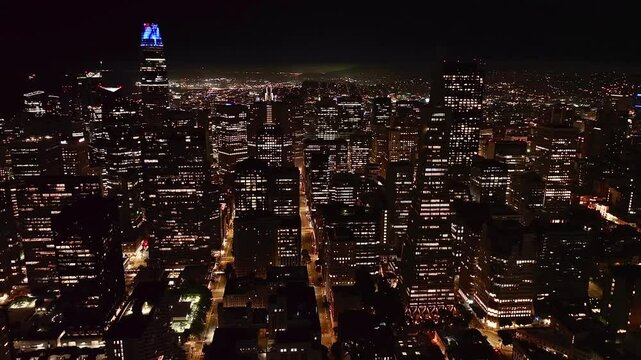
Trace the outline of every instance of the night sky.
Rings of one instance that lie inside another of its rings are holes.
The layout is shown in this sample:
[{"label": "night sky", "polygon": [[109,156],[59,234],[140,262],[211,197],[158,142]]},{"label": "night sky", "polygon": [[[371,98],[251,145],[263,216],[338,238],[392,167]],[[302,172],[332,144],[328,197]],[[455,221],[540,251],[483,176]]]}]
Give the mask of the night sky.
[{"label": "night sky", "polygon": [[310,0],[146,1],[17,1],[1,0],[0,5],[0,38],[2,42],[0,77],[5,85],[2,89],[5,107],[20,89],[26,74],[34,72],[50,76],[89,67],[100,59],[114,67],[135,67],[138,56],[139,33],[143,22],[154,21],[160,24],[170,68],[185,70],[195,67],[244,67],[277,65],[338,63],[394,66],[398,64],[423,64],[445,57],[482,58],[487,64],[554,62],[635,67],[641,65],[640,16],[641,7],[638,1],[443,1],[408,1]]}]

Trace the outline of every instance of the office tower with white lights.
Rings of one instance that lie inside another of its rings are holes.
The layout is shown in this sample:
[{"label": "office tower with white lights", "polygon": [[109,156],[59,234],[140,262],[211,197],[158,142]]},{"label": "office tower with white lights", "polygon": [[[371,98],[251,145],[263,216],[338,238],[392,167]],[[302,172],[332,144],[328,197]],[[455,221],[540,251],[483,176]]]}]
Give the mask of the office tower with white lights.
[{"label": "office tower with white lights", "polygon": [[412,164],[407,161],[403,162],[397,162],[389,163],[387,170],[385,188],[388,206],[390,210],[390,219],[389,221],[391,242],[396,250],[400,249],[406,238],[410,217],[412,211],[414,183],[414,172]]},{"label": "office tower with white lights", "polygon": [[534,300],[536,296],[536,284],[535,284],[537,264],[536,258],[537,246],[536,236],[523,227],[517,220],[494,221],[484,227],[478,259],[478,274],[475,279],[474,300],[486,314],[485,323],[489,326],[494,328],[512,325],[512,321],[530,321],[534,311]]},{"label": "office tower with white lights", "polygon": [[473,201],[495,205],[505,205],[508,182],[508,169],[506,165],[495,160],[485,159],[486,158],[476,157],[472,165],[470,181],[470,191]]},{"label": "office tower with white lights", "polygon": [[360,130],[353,130],[349,137],[349,155],[350,171],[357,173],[366,173],[367,167],[371,162],[373,143],[373,138],[372,133]]},{"label": "office tower with white lights", "polygon": [[406,312],[415,318],[426,318],[443,309],[450,310],[454,308],[454,248],[450,233],[450,202],[446,184],[446,177],[448,169],[447,144],[446,138],[449,114],[446,109],[437,107],[431,109],[420,132],[420,144],[418,150],[417,182],[413,208],[406,241],[402,253],[402,281],[405,298]]},{"label": "office tower with white lights", "polygon": [[339,135],[344,138],[348,138],[352,132],[358,129],[366,129],[364,121],[364,115],[362,102],[361,98],[353,96],[344,96],[337,99],[337,103],[340,120],[339,130]]},{"label": "office tower with white lights", "polygon": [[324,98],[316,102],[315,126],[314,131],[316,138],[324,140],[336,140],[339,136],[339,130],[341,126],[341,118],[339,112],[339,108],[335,100],[330,98]]},{"label": "office tower with white lights", "polygon": [[285,138],[282,127],[275,123],[265,123],[260,126],[257,133],[256,140],[257,158],[266,162],[271,167],[283,166],[287,161],[285,145]]},{"label": "office tower with white lights", "polygon": [[211,261],[211,251],[217,241],[215,234],[213,221],[215,217],[213,213],[215,201],[212,197],[212,188],[206,141],[206,133],[204,129],[192,128],[180,128],[174,129],[163,128],[146,131],[143,149],[143,166],[146,212],[149,231],[150,261],[173,274],[178,274],[186,265],[207,264]]},{"label": "office tower with white lights", "polygon": [[483,116],[482,109],[484,85],[484,74],[479,64],[475,62],[445,61],[442,65],[441,71],[436,78],[433,89],[434,93],[432,97],[435,104],[443,106],[451,111],[451,124],[448,136],[448,149],[449,177],[458,181],[467,181],[473,158],[478,153],[480,125]]},{"label": "office tower with white lights", "polygon": [[544,209],[549,213],[553,220],[562,220],[563,210],[568,208],[573,200],[573,193],[572,188],[576,182],[576,162],[578,158],[579,137],[577,128],[563,126],[546,125],[538,127],[534,141],[536,160],[533,167],[542,178],[545,185],[544,196]]},{"label": "office tower with white lights", "polygon": [[33,176],[18,180],[12,189],[16,212],[19,222],[18,227],[23,250],[29,288],[33,294],[47,294],[56,293],[59,289],[59,281],[57,272],[54,236],[52,225],[53,217],[61,212],[65,206],[84,197],[101,194],[99,177],[79,176]]},{"label": "office tower with white lights", "polygon": [[224,104],[216,104],[212,112],[212,120],[209,131],[211,144],[213,148],[214,158],[218,163],[218,168],[222,174],[232,173],[235,165],[248,157],[248,110],[246,106],[236,104],[226,103]]},{"label": "office tower with white lights", "polygon": [[391,119],[393,115],[393,107],[391,99],[386,97],[376,97],[372,102],[370,125],[372,131],[374,135],[373,153],[375,162],[381,164],[382,171],[383,175],[387,164],[388,142],[388,128],[391,124]]}]

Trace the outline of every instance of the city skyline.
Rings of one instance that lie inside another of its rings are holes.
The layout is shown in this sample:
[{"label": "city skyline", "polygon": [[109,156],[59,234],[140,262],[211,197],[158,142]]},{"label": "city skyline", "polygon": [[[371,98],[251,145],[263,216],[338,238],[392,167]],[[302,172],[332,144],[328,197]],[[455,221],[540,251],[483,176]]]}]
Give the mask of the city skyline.
[{"label": "city skyline", "polygon": [[[641,352],[641,78],[633,71],[614,71],[615,61],[634,62],[612,35],[632,23],[605,18],[612,12],[543,2],[514,5],[484,3],[423,5],[389,4],[264,2],[252,0],[235,3],[129,5],[125,16],[119,3],[69,23],[82,8],[61,4],[44,22],[36,22],[49,5],[34,10],[33,22],[44,29],[54,22],[48,37],[64,36],[64,42],[28,43],[46,30],[33,27],[10,39],[19,87],[7,78],[6,115],[0,114],[0,360],[510,360],[641,359]],[[587,70],[574,61],[570,72],[551,66],[549,61],[570,55],[607,64],[611,71]],[[532,52],[543,54],[537,60],[544,70],[510,68],[505,61],[522,61]],[[122,27],[100,25],[78,33],[87,23],[105,21],[117,13]],[[596,18],[606,27],[584,31],[577,25]],[[232,61],[235,70],[211,62],[212,54],[225,47],[218,64]],[[188,73],[179,64],[202,62],[210,65]],[[586,55],[600,48],[614,49],[605,57]],[[33,72],[34,64],[47,65],[45,71]],[[248,59],[263,65],[250,71]],[[530,27],[545,19],[547,27]]]}]

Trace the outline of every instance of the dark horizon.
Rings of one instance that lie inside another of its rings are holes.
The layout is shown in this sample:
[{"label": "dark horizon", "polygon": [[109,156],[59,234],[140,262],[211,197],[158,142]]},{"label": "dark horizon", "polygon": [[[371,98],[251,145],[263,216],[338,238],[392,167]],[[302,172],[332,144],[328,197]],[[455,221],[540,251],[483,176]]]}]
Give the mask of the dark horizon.
[{"label": "dark horizon", "polygon": [[[319,5],[286,0],[265,1],[245,0],[230,2],[217,1],[201,4],[195,1],[183,1],[179,9],[163,0],[152,3],[109,2],[109,6],[88,8],[79,2],[29,4],[12,2],[0,5],[0,33],[6,55],[0,59],[1,76],[9,95],[22,88],[28,74],[34,73],[49,77],[90,68],[100,61],[134,71],[140,55],[138,46],[142,22],[158,22],[164,39],[170,77],[205,66],[209,68],[291,68],[293,64],[352,64],[365,67],[418,72],[443,58],[474,58],[483,60],[491,70],[512,69],[578,70],[586,69],[638,71],[641,67],[638,57],[641,52],[641,43],[634,41],[636,4],[591,6],[576,2],[534,1],[523,5],[504,2],[416,4],[403,2],[388,6],[375,3],[327,1]],[[20,98],[4,99],[0,111],[14,108]]]}]

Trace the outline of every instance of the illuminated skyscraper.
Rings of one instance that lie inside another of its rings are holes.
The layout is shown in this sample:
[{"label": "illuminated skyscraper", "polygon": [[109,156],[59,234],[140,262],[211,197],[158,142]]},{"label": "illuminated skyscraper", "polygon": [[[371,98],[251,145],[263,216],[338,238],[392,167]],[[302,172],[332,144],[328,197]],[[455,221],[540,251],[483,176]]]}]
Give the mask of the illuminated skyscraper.
[{"label": "illuminated skyscraper", "polygon": [[284,163],[292,163],[292,124],[290,120],[290,111],[287,103],[271,101],[261,101],[251,105],[249,111],[249,119],[247,127],[248,156],[259,157],[258,150],[259,136],[267,136],[277,128],[280,133],[279,136],[282,140],[282,145],[279,146],[282,150],[283,159]]},{"label": "illuminated skyscraper", "polygon": [[247,158],[248,154],[248,137],[247,133],[248,119],[248,108],[242,105],[230,104],[219,104],[214,107],[212,117],[213,117],[210,130],[211,142],[214,149],[214,157],[218,162],[218,167],[223,174],[232,172],[235,164]]},{"label": "illuminated skyscraper", "polygon": [[349,158],[350,168],[352,172],[361,173],[365,173],[367,169],[367,166],[370,162],[370,158],[372,153],[373,141],[372,133],[359,130],[353,130],[349,137]]},{"label": "illuminated skyscraper", "polygon": [[346,141],[342,139],[331,141],[318,140],[306,140],[304,146],[305,184],[313,212],[318,205],[329,203],[329,186],[332,174],[342,171],[348,171],[348,146]]},{"label": "illuminated skyscraper", "polygon": [[19,221],[19,231],[25,258],[25,262],[29,286],[33,294],[54,293],[59,289],[56,262],[56,257],[52,225],[53,217],[57,214],[67,205],[81,198],[93,195],[100,195],[100,181],[98,177],[66,176],[62,177],[48,176],[37,176],[33,177],[27,177],[18,181],[12,190]]},{"label": "illuminated skyscraper", "polygon": [[416,161],[416,149],[418,141],[418,133],[419,123],[421,119],[421,104],[414,101],[400,101],[395,104],[396,111],[392,119],[392,123],[388,133],[389,137],[388,142],[388,155],[387,160],[390,162],[409,161],[413,163]]},{"label": "illuminated skyscraper", "polygon": [[354,285],[356,269],[363,269],[373,274],[378,270],[384,246],[383,236],[384,232],[383,216],[379,209],[362,206],[346,206],[337,204],[323,208],[324,225],[328,236],[327,242],[322,249],[326,252],[325,257],[329,262],[329,280],[332,285]]},{"label": "illuminated skyscraper", "polygon": [[337,103],[340,120],[339,131],[340,136],[344,138],[349,137],[352,132],[358,129],[365,130],[367,125],[364,122],[362,99],[358,97],[350,96],[337,98]]},{"label": "illuminated skyscraper", "polygon": [[473,201],[495,205],[504,205],[506,202],[506,196],[508,181],[508,171],[506,165],[495,160],[484,159],[480,157],[476,157],[471,170],[470,187],[470,191]]},{"label": "illuminated skyscraper", "polygon": [[152,110],[167,108],[169,101],[169,88],[163,43],[158,24],[152,23],[144,23],[140,46],[142,55],[140,67],[140,84],[143,104],[147,109]]},{"label": "illuminated skyscraper", "polygon": [[495,221],[486,226],[483,232],[478,260],[478,275],[475,279],[475,301],[486,314],[486,324],[492,327],[512,325],[512,321],[530,320],[534,310],[533,304],[536,296],[536,288],[535,281],[537,264],[536,259],[537,244],[535,235],[528,232],[518,221],[510,220]]},{"label": "illuminated skyscraper", "polygon": [[142,225],[144,217],[143,204],[143,181],[142,146],[143,134],[140,124],[141,120],[137,108],[123,97],[115,94],[103,103],[103,125],[106,139],[101,141],[102,150],[104,151],[103,190],[106,195],[114,197],[117,201],[120,217],[120,230],[123,234],[122,244],[127,244],[135,238],[136,232]]},{"label": "illuminated skyscraper", "polygon": [[412,200],[414,185],[414,171],[411,162],[394,162],[389,164],[387,171],[386,184],[385,186],[388,206],[390,210],[390,222],[389,220],[391,241],[394,245],[394,249],[400,249],[406,238],[410,216],[412,209]]},{"label": "illuminated skyscraper", "polygon": [[268,166],[273,167],[283,166],[286,161],[283,130],[280,126],[274,123],[264,123],[258,130],[256,141],[257,151],[257,158],[267,162]]},{"label": "illuminated skyscraper", "polygon": [[413,209],[410,220],[408,237],[403,249],[402,283],[405,290],[406,310],[411,316],[419,318],[429,316],[440,309],[452,309],[454,305],[454,248],[450,233],[450,202],[446,185],[446,178],[448,167],[446,144],[448,114],[444,108],[433,108],[429,113],[424,125],[420,131],[420,140],[416,190]]},{"label": "illuminated skyscraper", "polygon": [[315,136],[319,139],[326,140],[336,140],[339,136],[339,130],[341,123],[341,118],[339,114],[339,109],[335,100],[328,98],[324,98],[316,103],[316,121],[314,131]]},{"label": "illuminated skyscraper", "polygon": [[449,177],[456,180],[467,181],[473,157],[478,153],[480,124],[482,120],[482,109],[484,82],[484,75],[479,64],[472,62],[445,61],[442,65],[442,69],[435,81],[433,99],[435,104],[443,106],[451,111],[452,116],[448,142],[448,151]]},{"label": "illuminated skyscraper", "polygon": [[236,218],[241,218],[253,213],[268,211],[268,168],[266,162],[253,158],[249,158],[240,162],[235,166],[234,173],[234,206]]},{"label": "illuminated skyscraper", "polygon": [[372,103],[371,118],[371,130],[374,134],[375,139],[373,148],[374,158],[377,163],[381,164],[381,167],[384,171],[387,165],[388,141],[388,128],[391,124],[391,120],[393,113],[393,109],[391,99],[386,97],[380,97],[374,99]]},{"label": "illuminated skyscraper", "polygon": [[146,132],[143,150],[143,168],[147,218],[150,232],[150,260],[168,271],[180,272],[187,265],[210,263],[211,258],[211,248],[215,246],[213,212],[215,201],[212,196],[210,169],[206,147],[206,134],[204,129],[190,128],[157,129]]},{"label": "illuminated skyscraper", "polygon": [[275,215],[283,217],[290,217],[292,216],[299,217],[299,208],[300,174],[298,168],[292,166],[290,167],[281,167],[269,169],[268,186],[268,209]]},{"label": "illuminated skyscraper", "polygon": [[535,169],[542,178],[545,184],[544,201],[544,207],[556,221],[558,217],[563,217],[562,211],[571,205],[572,199],[572,187],[576,181],[576,163],[578,156],[578,130],[572,127],[560,126],[539,126],[535,138],[535,153],[537,157],[535,164]]}]

